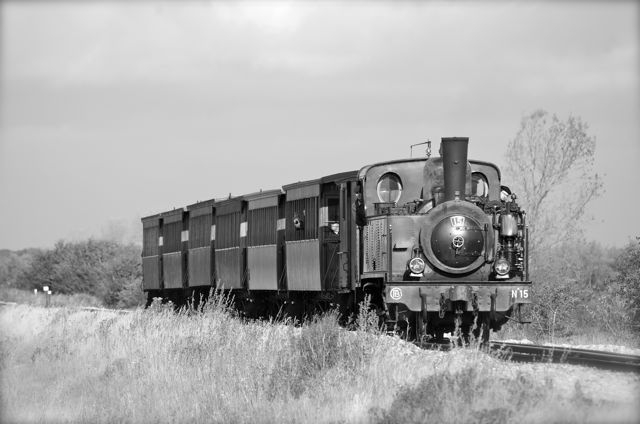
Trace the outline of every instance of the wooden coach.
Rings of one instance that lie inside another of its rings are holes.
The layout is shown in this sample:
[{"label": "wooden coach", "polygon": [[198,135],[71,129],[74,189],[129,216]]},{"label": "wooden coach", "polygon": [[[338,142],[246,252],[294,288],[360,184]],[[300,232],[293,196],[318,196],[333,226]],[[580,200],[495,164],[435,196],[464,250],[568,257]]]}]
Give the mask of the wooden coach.
[{"label": "wooden coach", "polygon": [[220,200],[209,200],[190,205],[185,209],[174,210],[143,218],[144,238],[143,256],[144,290],[150,293],[149,298],[161,295],[172,299],[185,298],[195,293],[206,293],[211,288],[240,291],[249,296],[254,292],[278,295],[330,292],[348,292],[354,288],[359,270],[357,231],[353,203],[357,186],[357,171],[287,185],[280,189],[266,191]]},{"label": "wooden coach", "polygon": [[159,295],[163,290],[176,289],[183,289],[188,281],[187,270],[188,214],[181,208],[142,218],[143,228],[143,250],[142,254],[143,274],[143,289],[153,295]]}]

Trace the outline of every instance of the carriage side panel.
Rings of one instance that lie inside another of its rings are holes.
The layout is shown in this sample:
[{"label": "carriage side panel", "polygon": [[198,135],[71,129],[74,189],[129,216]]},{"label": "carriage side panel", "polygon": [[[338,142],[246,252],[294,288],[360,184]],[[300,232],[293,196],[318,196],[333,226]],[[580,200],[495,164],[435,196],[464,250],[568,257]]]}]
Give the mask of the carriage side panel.
[{"label": "carriage side panel", "polygon": [[216,287],[220,289],[240,289],[245,288],[246,280],[245,258],[247,225],[244,211],[242,198],[235,198],[219,203],[216,208],[215,240]]},{"label": "carriage side panel", "polygon": [[280,190],[270,194],[259,193],[247,201],[247,223],[248,227],[247,252],[248,288],[252,290],[278,290],[278,251],[277,234],[278,212],[278,202]]},{"label": "carriage side panel", "polygon": [[285,239],[286,250],[287,288],[291,291],[322,291],[322,281],[320,273],[320,241],[318,236],[319,230],[319,201],[320,187],[318,183],[311,183],[303,186],[291,187],[287,190],[287,198],[285,209],[286,219]]},{"label": "carriage side panel", "polygon": [[163,214],[162,233],[163,246],[162,247],[162,265],[164,289],[176,289],[185,287],[187,282],[186,261],[187,254],[186,243],[188,236],[187,213],[182,209]]},{"label": "carriage side panel", "polygon": [[212,232],[213,218],[213,202],[209,201],[190,206],[189,227],[188,271],[189,277],[188,279],[189,287],[210,286],[213,280]]},{"label": "carriage side panel", "polygon": [[142,219],[143,225],[143,245],[142,256],[143,278],[143,291],[154,290],[162,289],[161,261],[160,248],[159,244],[160,240],[160,219],[158,215]]}]

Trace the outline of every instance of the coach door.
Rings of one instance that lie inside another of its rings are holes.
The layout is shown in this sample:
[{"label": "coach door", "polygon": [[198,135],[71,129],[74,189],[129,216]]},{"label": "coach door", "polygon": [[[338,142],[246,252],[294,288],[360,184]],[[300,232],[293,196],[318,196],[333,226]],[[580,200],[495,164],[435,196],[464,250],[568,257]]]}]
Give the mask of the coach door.
[{"label": "coach door", "polygon": [[341,228],[340,223],[340,199],[336,184],[328,184],[323,187],[323,205],[320,212],[320,228],[322,236],[322,265],[323,287],[326,290],[334,290],[340,288],[340,232]]},{"label": "coach door", "polygon": [[320,199],[320,187],[318,179],[282,186],[286,193],[285,212],[285,221],[282,226],[285,233],[286,270],[287,290],[292,291],[321,291],[323,287],[321,268],[322,245],[319,225]]},{"label": "coach door", "polygon": [[357,253],[355,248],[356,232],[356,226],[354,220],[355,211],[352,207],[352,182],[342,182],[340,185],[340,245],[340,252],[338,252],[340,261],[340,269],[339,278],[340,288],[346,288],[351,287],[351,282],[355,280],[352,275],[355,270],[352,265],[357,263]]},{"label": "coach door", "polygon": [[350,201],[349,182],[332,182],[323,185],[323,205],[320,211],[320,220],[322,239],[322,265],[323,287],[327,290],[336,290],[349,287],[350,277],[350,249],[352,226]]}]

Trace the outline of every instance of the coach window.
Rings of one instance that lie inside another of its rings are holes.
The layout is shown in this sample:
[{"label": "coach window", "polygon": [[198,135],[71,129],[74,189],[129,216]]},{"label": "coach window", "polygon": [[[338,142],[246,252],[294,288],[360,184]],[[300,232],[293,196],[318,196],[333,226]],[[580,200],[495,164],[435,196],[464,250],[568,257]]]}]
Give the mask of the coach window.
[{"label": "coach window", "polygon": [[488,196],[489,190],[487,179],[483,174],[475,171],[472,175],[472,191],[471,196],[484,197]]},{"label": "coach window", "polygon": [[339,235],[339,211],[340,199],[331,197],[327,199],[327,211],[328,215],[327,220],[328,229],[330,229],[335,235]]}]

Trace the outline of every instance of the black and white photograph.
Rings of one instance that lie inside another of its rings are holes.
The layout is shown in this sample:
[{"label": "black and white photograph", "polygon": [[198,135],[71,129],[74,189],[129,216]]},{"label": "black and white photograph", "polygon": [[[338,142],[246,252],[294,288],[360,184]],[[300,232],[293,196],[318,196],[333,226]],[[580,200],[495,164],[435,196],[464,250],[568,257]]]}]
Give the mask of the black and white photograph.
[{"label": "black and white photograph", "polygon": [[640,423],[640,3],[635,1],[385,0],[208,0],[156,1],[0,0],[0,423],[372,423]]}]

